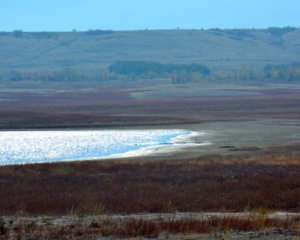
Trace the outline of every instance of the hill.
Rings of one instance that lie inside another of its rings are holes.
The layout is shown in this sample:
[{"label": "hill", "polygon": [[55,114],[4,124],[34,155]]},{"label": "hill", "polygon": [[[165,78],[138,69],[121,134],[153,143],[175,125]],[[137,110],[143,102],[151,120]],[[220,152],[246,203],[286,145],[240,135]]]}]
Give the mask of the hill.
[{"label": "hill", "polygon": [[10,33],[4,32],[0,33],[0,72],[19,71],[50,71],[68,68],[74,68],[80,71],[90,72],[106,70],[109,65],[117,61],[127,60],[140,61],[155,61],[163,63],[202,63],[214,71],[220,71],[238,69],[245,66],[260,69],[267,64],[289,64],[295,62],[300,62],[300,29],[287,27],[288,28],[272,28],[261,30],[222,30],[218,29],[204,30],[181,30],[105,31],[98,30],[83,32],[29,32],[15,31]]}]

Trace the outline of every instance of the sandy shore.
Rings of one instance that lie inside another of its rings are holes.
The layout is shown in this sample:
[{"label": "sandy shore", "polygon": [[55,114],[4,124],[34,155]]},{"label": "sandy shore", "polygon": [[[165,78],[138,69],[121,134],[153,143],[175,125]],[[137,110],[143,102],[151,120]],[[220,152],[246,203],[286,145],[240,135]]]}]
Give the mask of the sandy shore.
[{"label": "sandy shore", "polygon": [[252,153],[267,149],[268,147],[285,146],[300,143],[300,120],[265,119],[265,120],[246,121],[238,122],[213,122],[200,124],[184,125],[158,126],[149,128],[145,127],[138,127],[118,128],[114,130],[146,130],[144,129],[170,130],[174,129],[191,132],[189,135],[179,136],[174,138],[172,144],[162,145],[157,145],[127,152],[122,154],[115,154],[108,157],[100,157],[73,159],[67,160],[68,162],[79,161],[86,161],[114,159],[131,159],[143,157],[145,159],[182,159],[198,157],[209,155],[229,155],[245,153],[251,151]]},{"label": "sandy shore", "polygon": [[[137,150],[130,151],[122,154],[115,154],[108,157],[104,157],[100,159],[108,159],[125,158],[136,157],[147,156],[151,157],[163,155],[168,154],[176,154],[177,152],[181,152],[193,147],[195,148],[200,147],[211,145],[212,143],[205,139],[210,135],[210,133],[203,131],[190,131],[189,135],[179,136],[176,137],[171,140],[170,144],[166,145],[162,145],[164,144],[153,146],[147,147]],[[202,142],[198,142],[200,138]],[[185,131],[187,130],[183,130],[181,131]]]},{"label": "sandy shore", "polygon": [[[249,152],[258,152],[266,149],[269,147],[277,147],[291,145],[300,143],[300,120],[264,119],[266,120],[259,120],[236,122],[213,122],[200,124],[184,125],[167,126],[163,129],[183,129],[192,133],[190,135],[176,138],[174,145],[164,146],[158,146],[146,148],[139,150],[100,159],[116,159],[142,157],[151,159],[178,158],[183,159],[187,158],[204,156],[209,155],[226,155],[243,154]],[[129,129],[144,129],[139,127],[132,127]],[[163,128],[155,127],[152,129],[161,129]]]}]

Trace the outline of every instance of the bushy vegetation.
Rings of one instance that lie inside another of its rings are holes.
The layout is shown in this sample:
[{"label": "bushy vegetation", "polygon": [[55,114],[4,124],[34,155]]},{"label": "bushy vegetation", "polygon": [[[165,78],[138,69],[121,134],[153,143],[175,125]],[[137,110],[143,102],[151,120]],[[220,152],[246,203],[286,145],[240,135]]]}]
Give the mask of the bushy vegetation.
[{"label": "bushy vegetation", "polygon": [[23,36],[23,31],[21,30],[14,30],[13,33],[14,37],[18,38],[22,38]]},{"label": "bushy vegetation", "polygon": [[195,64],[163,64],[158,62],[138,61],[119,61],[109,66],[109,71],[119,74],[129,76],[134,79],[137,78],[171,78],[173,83],[190,82],[194,78],[199,78],[210,75],[210,70],[206,66],[199,64],[193,63]]},{"label": "bushy vegetation", "polygon": [[6,74],[0,74],[0,81],[6,80],[15,81],[28,81],[61,82],[73,83],[76,82],[94,82],[123,81],[123,82],[142,79],[169,79],[173,84],[194,82],[198,80],[216,81],[229,82],[227,81],[238,82],[258,83],[269,82],[276,82],[287,83],[300,81],[300,64],[296,63],[280,65],[265,65],[262,70],[255,69],[251,67],[247,66],[242,67],[238,70],[224,71],[211,71],[205,66],[198,64],[162,64],[155,62],[147,62],[131,61],[129,62],[117,62],[109,66],[108,71],[102,71],[90,73],[83,73],[72,68],[66,68],[58,71],[46,72],[28,72],[16,71],[14,70]]},{"label": "bushy vegetation", "polygon": [[[9,166],[0,168],[1,183],[0,214],[7,215],[19,213],[32,214],[85,214],[110,213],[170,212],[233,211],[240,211],[256,209],[264,209],[296,211],[300,208],[300,197],[299,193],[300,181],[300,158],[294,146],[294,153],[291,157],[292,148],[283,149],[286,153],[280,154],[270,149],[270,154],[266,156],[262,155],[229,157],[215,156],[186,160],[141,161],[143,160],[64,163],[18,166]],[[64,167],[68,169],[63,175],[56,171],[58,167]]]},{"label": "bushy vegetation", "polygon": [[135,62],[117,62],[109,66],[108,71],[101,71],[90,73],[83,73],[72,68],[66,68],[58,71],[46,72],[28,72],[16,71],[14,70],[4,75],[0,75],[0,80],[21,81],[33,81],[66,82],[72,83],[73,82],[88,82],[95,81],[99,82],[106,81],[123,80],[125,81],[141,79],[141,78],[148,79],[168,78],[174,83],[185,83],[208,76],[210,74],[210,70],[205,66],[198,64],[162,64],[154,62],[142,62],[137,61]]},{"label": "bushy vegetation", "polygon": [[[267,155],[259,156],[250,156],[204,157],[200,159],[151,161],[132,160],[93,162],[62,163],[20,166],[9,166],[0,168],[0,176],[3,181],[0,185],[1,195],[6,197],[0,198],[0,215],[15,215],[13,221],[6,218],[0,219],[0,239],[11,234],[32,236],[37,237],[42,234],[58,239],[64,236],[73,236],[72,239],[82,236],[151,237],[157,237],[161,234],[226,232],[231,230],[238,231],[255,231],[267,228],[289,228],[300,223],[298,217],[275,218],[269,217],[277,210],[297,211],[299,207],[299,181],[300,159],[296,151],[299,147],[281,149],[285,153],[279,154],[275,148]],[[245,211],[247,215],[236,216],[232,215],[208,216],[204,218],[194,218],[187,215],[182,218],[175,218],[176,211],[182,212],[221,211]],[[150,212],[167,213],[170,208],[174,218],[168,217],[157,219],[133,217],[121,218],[117,216],[111,218],[105,214],[118,213],[145,213]],[[61,224],[54,224],[49,216],[46,220],[41,219],[37,222],[28,216],[36,214],[51,215],[67,215]],[[56,168],[66,168],[64,175]],[[296,152],[292,159],[289,154],[292,150]]]},{"label": "bushy vegetation", "polygon": [[293,27],[286,27],[282,28],[276,27],[271,27],[267,29],[267,33],[268,32],[274,37],[280,37],[286,34],[287,33],[292,32],[297,30],[297,28]]},{"label": "bushy vegetation", "polygon": [[25,72],[15,71],[11,71],[8,76],[9,80],[14,81],[56,81],[63,82],[67,81],[71,82],[75,82],[82,79],[82,75],[75,71],[71,69],[63,69],[65,70],[48,73]]},{"label": "bushy vegetation", "polygon": [[300,63],[290,63],[292,64],[273,65],[269,64],[264,66],[262,70],[253,68],[254,67],[246,66],[242,67],[238,70],[226,71],[222,72],[222,71],[215,72],[212,78],[221,81],[225,82],[229,80],[235,82],[263,83],[264,82],[277,82],[283,83],[296,82],[300,81]]},{"label": "bushy vegetation", "polygon": [[294,64],[282,65],[269,65],[265,66],[264,71],[264,73],[265,79],[269,79],[273,81],[286,82],[290,82],[299,81],[300,79],[300,64],[298,63],[292,63]]},{"label": "bushy vegetation", "polygon": [[153,72],[158,75],[169,74],[175,72],[185,72],[190,74],[193,73],[197,72],[204,75],[209,75],[210,71],[209,70],[206,66],[199,64],[162,64],[157,62],[137,61],[120,61],[113,64],[109,66],[109,71],[114,72],[121,74],[127,75],[128,74],[135,74],[138,76],[146,74],[149,74],[149,72]]},{"label": "bushy vegetation", "polygon": [[123,78],[117,74],[106,72],[101,72],[88,74],[84,74],[72,68],[66,68],[58,71],[46,72],[32,72],[12,71],[7,74],[0,76],[0,80],[4,80],[7,79],[14,82],[23,81],[32,81],[53,82],[71,83],[82,82],[97,82],[108,81],[119,80]]},{"label": "bushy vegetation", "polygon": [[89,30],[85,32],[83,32],[87,35],[92,36],[96,36],[110,34],[114,32],[111,30],[100,30],[96,29],[98,30]]},{"label": "bushy vegetation", "polygon": [[6,234],[7,232],[7,228],[6,228],[4,220],[3,221],[2,217],[0,217],[0,239],[1,237],[1,236]]}]

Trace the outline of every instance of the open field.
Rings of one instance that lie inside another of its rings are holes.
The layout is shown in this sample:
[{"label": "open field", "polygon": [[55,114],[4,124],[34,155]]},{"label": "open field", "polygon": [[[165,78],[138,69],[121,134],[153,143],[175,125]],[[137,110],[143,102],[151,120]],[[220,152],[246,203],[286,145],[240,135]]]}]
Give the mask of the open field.
[{"label": "open field", "polygon": [[[83,87],[80,91],[73,89],[33,89],[18,91],[12,88],[0,90],[0,129],[55,127],[92,127],[143,126],[185,124],[219,121],[235,121],[261,119],[300,119],[300,90],[298,85],[287,87],[278,86],[257,88],[246,86],[241,86],[231,89],[222,89],[221,85],[217,89],[212,87],[204,91],[200,89],[206,86],[201,84],[187,86],[183,89],[171,87],[171,84],[150,86],[140,88],[96,87],[92,89]],[[216,95],[208,95],[213,93]]]}]

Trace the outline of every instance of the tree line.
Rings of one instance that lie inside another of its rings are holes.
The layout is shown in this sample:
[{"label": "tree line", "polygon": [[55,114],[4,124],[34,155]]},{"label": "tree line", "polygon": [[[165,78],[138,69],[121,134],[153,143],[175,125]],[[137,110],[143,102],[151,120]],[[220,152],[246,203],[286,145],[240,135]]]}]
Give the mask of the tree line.
[{"label": "tree line", "polygon": [[287,82],[300,81],[300,63],[292,63],[294,64],[276,65],[266,65],[264,68],[265,79],[270,79],[276,81],[285,81]]},{"label": "tree line", "polygon": [[109,66],[108,71],[113,72],[120,74],[127,75],[132,74],[136,74],[137,76],[146,75],[150,73],[154,73],[158,75],[170,74],[171,73],[178,72],[182,72],[191,73],[198,72],[204,75],[208,75],[210,74],[210,70],[205,66],[204,65],[195,63],[191,64],[163,64],[158,62],[144,61],[119,61]]},{"label": "tree line", "polygon": [[221,71],[214,73],[213,78],[217,80],[224,81],[229,80],[233,81],[250,82],[281,82],[285,83],[290,82],[296,82],[300,81],[300,63],[292,63],[290,64],[283,64],[275,65],[267,64],[260,70],[253,68],[245,66],[241,67],[239,70],[235,70],[224,72]]},{"label": "tree line", "polygon": [[162,78],[170,78],[173,84],[180,83],[185,83],[193,81],[193,80],[209,76],[210,72],[209,68],[201,64],[194,63],[190,64],[163,64],[158,62],[146,61],[118,61],[109,66],[108,70],[112,73],[116,73],[125,76],[129,77],[131,80],[143,78],[145,79]]},{"label": "tree line", "polygon": [[215,71],[211,72],[208,68],[200,64],[163,64],[155,62],[137,62],[117,62],[109,66],[107,71],[99,71],[88,73],[87,72],[83,73],[71,68],[47,72],[30,72],[12,71],[8,73],[0,74],[0,80],[21,81],[70,82],[88,82],[95,81],[95,82],[120,80],[123,81],[133,81],[141,79],[152,81],[150,79],[169,79],[174,84],[178,84],[187,83],[203,79],[210,80],[215,80],[224,82],[228,81],[253,82],[295,82],[300,81],[300,63],[285,64],[279,65],[265,65],[261,71],[250,67],[244,66],[238,70],[224,71]]},{"label": "tree line", "polygon": [[120,76],[117,74],[106,72],[102,72],[100,71],[96,73],[83,73],[71,68],[67,68],[65,69],[48,72],[30,72],[12,71],[3,75],[0,75],[0,80],[8,80],[17,82],[20,81],[27,81],[62,82],[90,82],[94,81],[97,82],[106,81],[119,80]]}]

